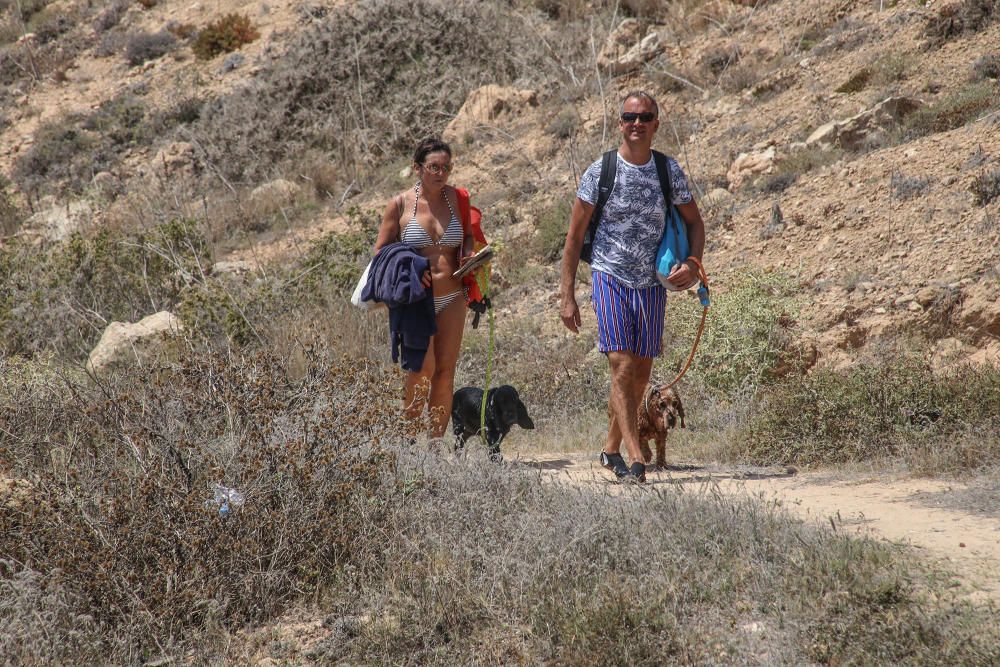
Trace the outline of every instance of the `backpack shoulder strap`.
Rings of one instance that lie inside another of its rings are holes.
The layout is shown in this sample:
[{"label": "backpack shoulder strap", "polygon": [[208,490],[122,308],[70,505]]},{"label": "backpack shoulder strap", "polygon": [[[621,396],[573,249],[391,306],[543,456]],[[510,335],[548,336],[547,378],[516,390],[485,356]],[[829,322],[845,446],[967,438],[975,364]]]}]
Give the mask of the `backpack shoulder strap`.
[{"label": "backpack shoulder strap", "polygon": [[590,262],[592,253],[592,245],[596,234],[596,230],[601,218],[603,210],[609,198],[615,183],[617,167],[617,149],[613,149],[604,153],[602,157],[601,168],[598,184],[598,195],[585,237],[581,255],[582,260]]},{"label": "backpack shoulder strap", "polygon": [[672,187],[668,159],[666,155],[658,151],[652,150],[653,156],[664,199],[665,205],[668,210],[672,203]]},{"label": "backpack shoulder strap", "polygon": [[598,198],[595,204],[594,215],[594,220],[599,221],[602,212],[605,205],[609,198],[615,184],[617,165],[617,148],[604,153],[602,157],[602,163],[598,186]]}]

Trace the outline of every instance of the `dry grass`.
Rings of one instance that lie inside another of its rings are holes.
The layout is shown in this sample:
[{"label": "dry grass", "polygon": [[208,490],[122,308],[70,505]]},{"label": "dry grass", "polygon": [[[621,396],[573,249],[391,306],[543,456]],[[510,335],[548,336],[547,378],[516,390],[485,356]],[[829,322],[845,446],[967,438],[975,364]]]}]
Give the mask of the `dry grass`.
[{"label": "dry grass", "polygon": [[[340,563],[348,560],[358,537],[378,525],[381,512],[375,499],[388,491],[383,471],[392,461],[379,446],[400,435],[399,422],[383,409],[396,380],[363,363],[334,362],[305,349],[305,365],[293,374],[287,363],[268,354],[241,356],[189,354],[181,364],[114,377],[96,384],[76,376],[5,362],[0,456],[9,466],[5,474],[31,482],[24,502],[5,497],[0,505],[0,549],[7,559],[4,582],[13,596],[0,612],[7,657],[18,661],[62,653],[86,661],[97,659],[96,646],[119,662],[192,647],[194,637],[218,635],[226,626],[269,619],[292,602],[329,584]],[[213,483],[239,488],[247,501],[224,518],[210,501]],[[43,605],[36,617],[22,618],[11,614],[26,598]],[[73,619],[85,613],[91,621],[75,627]],[[67,624],[47,625],[45,618]]]},{"label": "dry grass", "polygon": [[[544,481],[531,469],[487,464],[478,454],[454,461],[397,444],[403,435],[392,409],[398,380],[367,364],[333,360],[315,349],[302,348],[296,362],[271,355],[191,355],[183,362],[94,383],[52,365],[5,362],[0,398],[0,454],[13,478],[31,480],[0,500],[0,547],[8,557],[0,569],[0,647],[14,661],[64,660],[130,662],[177,658],[212,661],[239,650],[230,635],[245,623],[262,623],[305,601],[318,602],[327,615],[320,638],[301,654],[290,644],[270,647],[278,658],[359,663],[465,664],[473,661],[654,664],[666,659],[692,664],[744,664],[766,653],[776,663],[856,661],[875,655],[889,662],[968,664],[996,660],[996,637],[990,617],[941,595],[940,584],[909,565],[901,548],[802,526],[768,503],[676,488],[593,493]],[[246,502],[224,518],[210,501],[214,482],[245,492]]]}]

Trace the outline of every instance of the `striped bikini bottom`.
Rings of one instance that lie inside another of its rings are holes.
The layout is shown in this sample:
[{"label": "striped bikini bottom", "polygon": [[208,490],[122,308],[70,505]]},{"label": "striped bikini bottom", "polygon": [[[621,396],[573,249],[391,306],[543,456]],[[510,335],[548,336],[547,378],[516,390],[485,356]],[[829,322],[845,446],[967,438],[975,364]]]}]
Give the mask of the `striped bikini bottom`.
[{"label": "striped bikini bottom", "polygon": [[434,296],[434,304],[435,316],[441,312],[453,302],[460,297],[464,297],[464,288],[442,296]]}]

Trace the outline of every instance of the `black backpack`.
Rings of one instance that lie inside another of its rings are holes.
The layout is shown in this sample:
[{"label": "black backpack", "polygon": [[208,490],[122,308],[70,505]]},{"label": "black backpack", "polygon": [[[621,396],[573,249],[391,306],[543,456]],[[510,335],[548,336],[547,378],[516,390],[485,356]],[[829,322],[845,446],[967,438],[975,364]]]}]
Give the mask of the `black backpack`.
[{"label": "black backpack", "polygon": [[[617,148],[603,153],[601,169],[598,186],[598,196],[581,249],[580,260],[591,264],[592,258],[593,244],[604,207],[614,187],[617,167]],[[665,203],[669,207],[672,202],[672,192],[666,155],[653,149],[652,153]]]}]

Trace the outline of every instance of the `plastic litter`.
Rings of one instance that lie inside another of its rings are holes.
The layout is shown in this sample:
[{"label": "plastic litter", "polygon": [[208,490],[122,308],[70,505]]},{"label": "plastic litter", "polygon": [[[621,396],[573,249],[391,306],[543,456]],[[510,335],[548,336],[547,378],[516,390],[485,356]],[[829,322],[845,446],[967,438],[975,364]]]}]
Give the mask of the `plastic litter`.
[{"label": "plastic litter", "polygon": [[205,502],[206,507],[218,507],[218,512],[220,517],[226,517],[234,510],[238,509],[244,504],[245,500],[243,493],[235,489],[216,484],[212,484],[213,498]]}]

